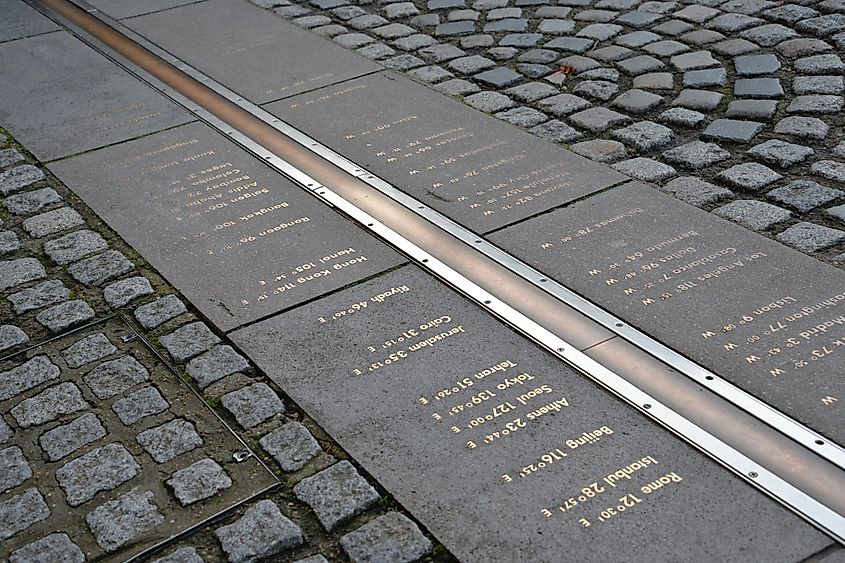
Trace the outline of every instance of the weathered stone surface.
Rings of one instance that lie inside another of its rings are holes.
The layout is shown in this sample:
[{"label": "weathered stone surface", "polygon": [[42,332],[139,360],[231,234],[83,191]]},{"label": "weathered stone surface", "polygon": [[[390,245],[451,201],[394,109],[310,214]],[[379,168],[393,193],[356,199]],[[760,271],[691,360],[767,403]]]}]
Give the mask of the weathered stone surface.
[{"label": "weathered stone surface", "polygon": [[845,163],[832,160],[822,160],[814,163],[810,168],[810,172],[811,174],[842,183],[845,183]]},{"label": "weathered stone surface", "polygon": [[653,93],[634,88],[626,91],[615,99],[611,105],[624,111],[631,113],[644,113],[654,108],[663,103],[663,97]]},{"label": "weathered stone surface", "polygon": [[737,223],[751,230],[762,231],[789,220],[792,216],[791,212],[776,206],[762,202],[751,200],[737,200],[715,210],[714,214]]},{"label": "weathered stone surface", "polygon": [[232,486],[232,480],[220,465],[212,459],[206,458],[198,461],[181,470],[177,471],[166,482],[181,505],[186,506],[211,497],[219,492]]},{"label": "weathered stone surface", "polygon": [[11,398],[42,383],[59,377],[60,370],[47,356],[39,355],[10,370],[0,373],[0,402]]},{"label": "weathered stone surface", "polygon": [[[8,208],[11,213],[19,215],[25,215],[35,213],[52,204],[62,201],[62,198],[51,188],[43,188],[41,189],[11,196],[5,199],[3,203]],[[72,216],[70,220],[75,220]],[[31,228],[34,225],[30,224]]]},{"label": "weathered stone surface", "polygon": [[434,86],[435,89],[450,96],[465,96],[476,93],[480,91],[480,87],[472,83],[462,79],[453,79],[438,84]]},{"label": "weathered stone surface", "polygon": [[330,531],[343,522],[365,510],[380,499],[378,493],[357,471],[352,464],[344,460],[318,473],[299,482],[293,489],[296,497],[310,506],[323,526]]},{"label": "weathered stone surface", "polygon": [[614,169],[635,179],[650,182],[658,182],[675,175],[676,171],[673,167],[645,157],[639,157],[627,160],[611,165]]},{"label": "weathered stone surface", "polygon": [[54,533],[30,543],[12,552],[9,559],[10,563],[84,563],[85,556],[81,549],[71,541],[70,537],[65,533]]},{"label": "weathered stone surface", "polygon": [[648,151],[665,145],[670,143],[674,137],[674,132],[668,127],[649,121],[642,121],[628,126],[624,128],[613,131],[611,136],[628,144],[641,151]]},{"label": "weathered stone surface", "polygon": [[804,213],[829,203],[841,197],[845,196],[845,192],[825,186],[809,180],[797,180],[768,192],[767,197],[773,200],[790,206]]},{"label": "weathered stone surface", "polygon": [[826,210],[826,214],[839,220],[840,222],[845,223],[845,205],[837,205],[839,206],[832,207]]},{"label": "weathered stone surface", "polygon": [[56,461],[74,452],[83,446],[98,440],[106,435],[106,430],[94,413],[87,413],[77,418],[65,425],[59,426],[39,436],[39,444],[51,461]]},{"label": "weathered stone surface", "polygon": [[776,55],[768,54],[762,55],[746,55],[735,57],[734,62],[737,75],[742,76],[747,76],[770,75],[781,68],[781,64]]},{"label": "weathered stone surface", "polygon": [[579,97],[568,93],[563,93],[540,100],[538,103],[543,109],[555,115],[560,116],[567,115],[590,106],[590,102]]},{"label": "weathered stone surface", "polygon": [[660,60],[648,55],[641,55],[620,61],[616,64],[620,68],[627,74],[637,76],[648,73],[652,73],[661,69],[665,66]]},{"label": "weathered stone surface", "polygon": [[686,45],[680,42],[672,40],[666,40],[648,44],[643,50],[652,55],[663,57],[670,57],[690,51],[690,48]]},{"label": "weathered stone surface", "polygon": [[8,325],[0,325],[0,351],[4,351],[16,346],[23,344],[29,341],[29,338],[23,330],[16,326],[6,324]]},{"label": "weathered stone surface", "polygon": [[778,105],[776,101],[772,100],[734,100],[728,104],[728,108],[725,114],[728,117],[734,117],[751,119],[757,121],[770,119],[777,111]]},{"label": "weathered stone surface", "polygon": [[204,561],[197,552],[194,547],[189,546],[180,548],[169,554],[161,558],[156,559],[151,563],[204,563]]},{"label": "weathered stone surface", "polygon": [[737,143],[746,143],[752,139],[758,133],[763,130],[763,124],[755,121],[741,121],[734,119],[718,119],[708,125],[703,134],[704,138]]},{"label": "weathered stone surface", "polygon": [[162,412],[169,408],[168,402],[164,399],[156,388],[152,387],[146,387],[132,393],[125,398],[117,401],[113,404],[112,409],[124,424],[128,426],[148,416]]},{"label": "weathered stone surface", "polygon": [[137,441],[151,456],[158,463],[164,463],[203,445],[203,440],[196,431],[193,424],[183,419],[176,419],[156,427],[141,432],[137,437]]},{"label": "weathered stone surface", "polygon": [[4,291],[31,281],[46,278],[46,272],[42,264],[36,258],[20,258],[20,259],[5,261],[0,261],[0,291]]},{"label": "weathered stone surface", "polygon": [[767,24],[746,30],[740,33],[741,37],[765,47],[769,47],[774,46],[786,40],[797,37],[798,33],[794,30],[780,24]]},{"label": "weathered stone surface", "polygon": [[134,314],[135,318],[145,329],[149,330],[158,326],[186,312],[187,309],[182,301],[174,294],[170,294],[135,309]]},{"label": "weathered stone surface", "polygon": [[474,75],[473,78],[478,81],[489,85],[498,88],[504,87],[520,81],[523,77],[518,73],[506,67],[497,67]]},{"label": "weathered stone surface", "polygon": [[87,285],[99,285],[123,275],[133,270],[134,266],[121,252],[114,250],[110,250],[103,253],[82,260],[73,264],[68,268],[68,272],[78,281]]},{"label": "weathered stone surface", "polygon": [[390,512],[366,524],[360,528],[342,537],[340,541],[342,547],[351,560],[356,563],[387,561],[398,563],[408,563],[417,560],[432,550],[432,544],[422,533],[414,522],[402,514],[395,512]]},{"label": "weathered stone surface", "polygon": [[577,95],[606,101],[613,97],[619,90],[619,86],[615,83],[603,80],[586,80],[579,83],[576,87],[572,89],[572,92]]},{"label": "weathered stone surface", "polygon": [[407,75],[418,81],[429,84],[433,84],[454,77],[452,73],[438,66],[426,66],[409,71]]},{"label": "weathered stone surface", "polygon": [[748,190],[757,191],[766,186],[782,178],[782,176],[765,166],[755,163],[742,163],[734,166],[718,174],[717,178],[735,186]]},{"label": "weathered stone surface", "polygon": [[14,433],[5,421],[0,416],[0,444],[7,442],[11,438]]},{"label": "weathered stone surface", "polygon": [[533,108],[522,106],[507,111],[496,113],[495,117],[508,122],[514,125],[527,128],[535,126],[548,120],[546,115]]},{"label": "weathered stone surface", "polygon": [[259,441],[264,450],[274,458],[283,471],[290,472],[299,470],[309,461],[321,452],[320,445],[310,432],[298,422],[290,422],[276,429],[263,437]]},{"label": "weathered stone surface", "polygon": [[84,220],[78,212],[71,208],[67,207],[64,207],[27,218],[23,223],[24,230],[31,236],[35,238],[40,238],[52,235],[78,226],[84,224]]},{"label": "weathered stone surface", "polygon": [[475,108],[488,113],[492,113],[497,112],[511,108],[516,105],[512,100],[503,94],[495,92],[488,92],[484,91],[469,96],[464,99],[466,103]]},{"label": "weathered stone surface", "polygon": [[779,140],[773,139],[750,148],[746,153],[759,159],[771,164],[775,164],[783,168],[788,168],[805,160],[816,153],[812,148]]},{"label": "weathered stone surface", "polygon": [[594,107],[574,114],[569,117],[570,122],[577,127],[593,132],[600,132],[618,125],[623,125],[631,122],[631,118],[625,115],[603,107]]},{"label": "weathered stone surface", "polygon": [[10,295],[7,298],[16,314],[21,314],[66,300],[70,295],[70,290],[66,288],[62,282],[58,280],[49,280],[39,284]]},{"label": "weathered stone surface", "polygon": [[44,251],[53,261],[59,264],[67,264],[81,259],[94,253],[108,248],[108,244],[99,234],[89,230],[80,230],[58,238],[49,241],[44,244]]},{"label": "weathered stone surface", "polygon": [[30,488],[20,494],[0,502],[0,540],[5,540],[37,523],[45,519],[50,515],[50,511],[41,494],[36,488]]},{"label": "weathered stone surface", "polygon": [[43,311],[36,315],[36,319],[39,323],[47,328],[54,333],[59,333],[72,327],[80,325],[96,316],[95,311],[84,300],[78,299],[76,300],[66,301]]},{"label": "weathered stone surface", "polygon": [[7,195],[44,180],[44,175],[42,171],[33,165],[25,164],[10,169],[0,173],[0,194]]},{"label": "weathered stone surface", "polygon": [[0,231],[0,256],[3,256],[12,252],[20,248],[20,242],[16,234],[12,231]]},{"label": "weathered stone surface", "polygon": [[699,141],[693,141],[666,151],[662,155],[664,159],[670,162],[677,163],[687,168],[695,170],[701,169],[730,158],[730,153],[717,145],[712,143],[706,143]]},{"label": "weathered stone surface", "polygon": [[269,500],[262,500],[246,511],[242,517],[232,524],[220,527],[214,532],[221,544],[222,549],[227,555],[230,563],[245,563],[269,557],[303,544],[302,533],[298,526],[283,515],[276,504]]},{"label": "weathered stone surface", "polygon": [[202,322],[194,322],[179,328],[171,334],[161,337],[159,341],[165,348],[174,360],[181,363],[207,350],[212,346],[220,342],[220,338],[210,330],[206,324]]},{"label": "weathered stone surface", "polygon": [[138,297],[145,295],[152,294],[153,292],[150,282],[145,277],[137,276],[117,281],[105,287],[103,295],[107,303],[114,308],[122,307]]},{"label": "weathered stone surface", "polygon": [[791,116],[780,120],[776,125],[774,131],[781,134],[789,135],[801,138],[818,139],[824,139],[827,135],[829,131],[829,126],[823,121],[817,118],[800,116]]},{"label": "weathered stone surface", "polygon": [[801,74],[809,74],[813,75],[824,74],[841,74],[845,69],[845,65],[839,55],[833,54],[821,54],[797,59],[793,64],[795,71]]},{"label": "weathered stone surface", "polygon": [[153,502],[154,494],[151,490],[139,494],[136,488],[131,491],[102,505],[94,510],[86,516],[86,521],[99,546],[107,552],[113,552],[133,541],[145,532],[163,523],[165,519]]},{"label": "weathered stone surface", "polygon": [[786,109],[787,112],[792,113],[827,114],[833,114],[839,112],[845,104],[845,100],[842,96],[826,95],[805,95],[794,97]]},{"label": "weathered stone surface", "polygon": [[136,385],[149,379],[149,371],[136,359],[129,354],[100,364],[83,377],[84,382],[98,398],[102,400],[110,398]]},{"label": "weathered stone surface", "polygon": [[845,231],[834,229],[808,222],[801,222],[788,228],[776,236],[778,240],[795,248],[804,252],[811,252],[825,249],[845,241]]},{"label": "weathered stone surface", "polygon": [[32,470],[20,447],[13,446],[0,451],[0,492],[9,490],[23,483],[33,475]]},{"label": "weathered stone surface", "polygon": [[249,369],[249,362],[227,345],[216,346],[207,352],[191,360],[186,367],[187,373],[196,381],[200,388],[204,388],[216,381],[236,372]]},{"label": "weathered stone surface", "polygon": [[46,423],[63,415],[73,413],[91,407],[84,399],[80,391],[73,383],[65,382],[50,388],[30,398],[23,401],[11,410],[12,416],[21,427],[25,428]]},{"label": "weathered stone surface", "polygon": [[122,444],[112,443],[93,450],[69,462],[56,471],[56,479],[66,494],[68,503],[72,506],[77,506],[95,497],[99,492],[112,490],[119,485],[135,477],[140,469],[140,466]]},{"label": "weathered stone surface", "polygon": [[725,68],[717,68],[713,69],[709,69],[689,71],[683,74],[683,84],[685,87],[698,88],[714,86],[722,86],[726,84],[727,80],[727,74]]},{"label": "weathered stone surface", "polygon": [[845,82],[842,76],[800,76],[793,79],[793,92],[798,95],[807,94],[842,94],[845,89]]},{"label": "weathered stone surface", "polygon": [[675,125],[687,127],[694,127],[704,121],[706,117],[703,113],[686,108],[676,107],[667,110],[661,113],[658,118],[661,121]]},{"label": "weathered stone surface", "polygon": [[285,411],[283,403],[272,389],[264,383],[260,382],[223,395],[221,402],[228,411],[234,415],[239,424],[245,428],[251,428]]},{"label": "weathered stone surface", "polygon": [[626,151],[625,147],[621,142],[601,139],[593,139],[595,140],[586,141],[574,144],[570,146],[571,150],[594,161],[607,163],[617,161],[626,157]]},{"label": "weathered stone surface", "polygon": [[693,89],[688,88],[681,91],[672,103],[674,105],[696,110],[708,111],[715,110],[719,105],[724,97],[722,93],[705,90]]},{"label": "weathered stone surface", "polygon": [[13,149],[0,149],[0,168],[6,168],[14,164],[25,161],[25,157],[18,152],[17,150],[12,148]]},{"label": "weathered stone surface", "polygon": [[99,360],[117,351],[117,348],[111,343],[106,335],[102,333],[97,333],[84,337],[60,352],[70,368],[77,368],[91,362]]},{"label": "weathered stone surface", "polygon": [[536,136],[554,143],[570,143],[583,137],[583,134],[566,124],[558,120],[551,120],[543,124],[538,125],[530,129],[530,132]]},{"label": "weathered stone surface", "polygon": [[719,61],[715,59],[710,51],[694,51],[696,52],[685,53],[673,56],[670,60],[670,64],[678,70],[683,72],[713,67],[720,65]]}]

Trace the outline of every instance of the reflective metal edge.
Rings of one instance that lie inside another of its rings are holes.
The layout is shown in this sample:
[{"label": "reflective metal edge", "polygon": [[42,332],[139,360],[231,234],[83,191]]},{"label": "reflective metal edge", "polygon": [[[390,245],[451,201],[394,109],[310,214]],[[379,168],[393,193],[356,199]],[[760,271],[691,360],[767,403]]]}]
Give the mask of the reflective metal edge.
[{"label": "reflective metal edge", "polygon": [[[229,89],[158,46],[119,22],[107,16],[83,0],[70,0],[87,12],[212,90],[338,167],[360,179],[428,221],[462,241],[473,246],[485,255],[614,333],[651,354],[689,378],[771,426],[837,466],[845,470],[845,448],[803,424],[637,329],[490,242],[392,185]],[[191,102],[169,86],[159,83],[153,85],[167,95],[175,98],[189,110],[223,131],[230,129],[225,123]],[[247,146],[258,145],[250,139],[237,141]],[[285,174],[295,174],[299,171],[291,166]],[[266,158],[270,163],[275,155],[271,154]],[[143,70],[133,69],[134,74]]]},{"label": "reflective metal edge", "polygon": [[[406,254],[418,264],[575,368],[580,372],[670,431],[686,440],[718,462],[802,517],[824,530],[838,541],[845,544],[845,517],[767,469],[665,405],[496,297],[355,205],[205,109],[121,56],[117,59],[110,47],[82,29],[69,19],[44,4],[64,3],[74,6],[99,22],[126,37],[280,132],[315,153],[332,159],[332,163],[444,230],[462,232],[461,240],[491,258],[502,251],[385,182],[231,91],[80,0],[24,0],[67,27],[110,59],[183,106],[264,160],[272,167],[306,188],[326,204],[343,212]],[[527,278],[527,282],[546,290],[533,279]],[[513,269],[500,260],[495,260],[509,270]]]}]

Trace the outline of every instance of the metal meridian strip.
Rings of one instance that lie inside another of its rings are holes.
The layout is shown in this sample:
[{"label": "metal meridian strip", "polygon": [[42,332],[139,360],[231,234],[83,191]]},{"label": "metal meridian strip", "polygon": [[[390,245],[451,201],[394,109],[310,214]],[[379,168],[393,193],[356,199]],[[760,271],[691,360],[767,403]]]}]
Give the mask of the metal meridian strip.
[{"label": "metal meridian strip", "polygon": [[[330,205],[342,211],[408,255],[420,265],[639,410],[684,439],[841,542],[845,542],[845,473],[734,407],[685,379],[661,393],[661,398],[647,393],[578,350],[579,339],[589,346],[607,338],[607,331],[540,287],[478,250],[480,243],[464,242],[431,222],[424,213],[431,212],[423,204],[411,209],[369,184],[379,180],[343,158],[343,168],[317,154],[328,150],[298,131],[288,136],[278,120],[267,114],[267,121],[258,118],[243,99],[203,76],[180,61],[156,48],[148,49],[108,24],[107,18],[95,17],[67,0],[42,0],[48,15],[66,25],[100,51],[176,101]],[[729,444],[731,434],[750,431],[755,442],[763,443],[772,454],[761,464]],[[668,406],[666,402],[687,405],[710,431]],[[569,343],[559,336],[564,333],[571,337]]]},{"label": "metal meridian strip", "polygon": [[[829,439],[744,390],[637,329],[510,254],[435,210],[430,208],[326,146],[247,100],[119,23],[109,18],[80,0],[73,0],[77,4],[149,51],[215,92],[348,173],[353,175],[460,240],[473,246],[482,253],[627,341],[644,350],[687,377],[781,432],[841,468],[845,470],[845,447]],[[196,113],[200,109],[188,105],[188,109]]]}]

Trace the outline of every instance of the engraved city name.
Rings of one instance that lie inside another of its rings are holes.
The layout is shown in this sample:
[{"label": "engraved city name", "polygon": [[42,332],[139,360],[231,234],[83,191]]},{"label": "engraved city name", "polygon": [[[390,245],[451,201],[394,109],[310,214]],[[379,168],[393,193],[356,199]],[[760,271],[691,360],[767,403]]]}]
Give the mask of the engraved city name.
[{"label": "engraved city name", "polygon": [[[55,164],[53,170],[183,292],[221,328],[227,330],[310,299],[386,269],[403,261],[398,255],[239,148],[203,124],[193,124]],[[123,209],[133,209],[129,217]]]},{"label": "engraved city name", "polygon": [[468,227],[480,231],[489,231],[600,190],[624,179],[621,175],[494,119],[419,85],[389,73],[380,73],[307,93],[267,105],[265,109],[298,127],[367,169]]},{"label": "engraved city name", "polygon": [[845,427],[841,424],[845,381],[839,376],[845,369],[845,277],[840,271],[646,187],[631,185],[613,190],[493,235],[492,240],[562,283],[735,384],[840,443],[845,443]]},{"label": "engraved city name", "polygon": [[[231,333],[234,341],[462,561],[524,561],[585,560],[594,558],[597,545],[607,560],[653,559],[662,560],[734,559],[744,556],[767,561],[798,561],[830,542],[755,490],[513,332],[493,318],[414,267],[407,267]],[[631,530],[649,530],[649,542]],[[319,335],[321,346],[313,348],[313,335]]]}]

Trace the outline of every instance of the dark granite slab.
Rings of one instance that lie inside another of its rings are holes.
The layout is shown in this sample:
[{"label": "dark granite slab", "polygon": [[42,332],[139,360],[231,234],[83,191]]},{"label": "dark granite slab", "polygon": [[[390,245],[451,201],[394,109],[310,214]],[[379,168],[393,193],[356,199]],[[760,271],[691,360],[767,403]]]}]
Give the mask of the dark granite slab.
[{"label": "dark granite slab", "polygon": [[191,124],[171,130],[55,163],[50,168],[101,217],[177,287],[222,330],[228,330],[308,300],[384,270],[404,261],[402,257],[205,125]]},{"label": "dark granite slab", "polygon": [[629,184],[495,234],[491,240],[562,283],[790,416],[845,445],[845,378],[845,273],[643,185]]},{"label": "dark granite slab", "polygon": [[141,1],[121,0],[88,0],[88,4],[96,8],[105,14],[115,19],[127,18],[160,11],[196,2],[196,0],[145,0]]},{"label": "dark granite slab", "polygon": [[77,39],[66,33],[51,33],[0,45],[0,122],[40,160],[49,160],[118,142],[187,122],[192,119],[185,111],[125,72]]},{"label": "dark granite slab", "polygon": [[496,229],[618,183],[626,178],[607,167],[593,162],[483,114],[457,101],[391,73],[381,73],[271,104],[266,109],[427,204],[479,233]]},{"label": "dark granite slab", "polygon": [[0,0],[0,37],[0,42],[8,41],[52,31],[59,29],[56,24],[46,17],[20,0]]},{"label": "dark granite slab", "polygon": [[486,313],[412,266],[407,267],[232,333],[234,341],[414,515],[462,562],[560,561],[801,561],[831,542],[765,496],[519,336]]},{"label": "dark granite slab", "polygon": [[297,27],[243,0],[210,0],[128,20],[123,23],[242,96],[256,103],[262,103],[291,96],[373,72],[382,68],[377,64]]}]

